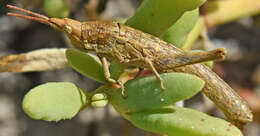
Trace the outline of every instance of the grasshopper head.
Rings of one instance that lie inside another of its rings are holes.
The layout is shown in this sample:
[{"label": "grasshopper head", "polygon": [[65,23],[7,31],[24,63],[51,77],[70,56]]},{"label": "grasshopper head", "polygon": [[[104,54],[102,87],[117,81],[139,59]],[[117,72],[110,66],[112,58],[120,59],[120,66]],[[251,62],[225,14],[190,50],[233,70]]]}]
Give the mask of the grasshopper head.
[{"label": "grasshopper head", "polygon": [[81,49],[84,49],[84,46],[82,46],[81,37],[82,32],[81,31],[81,25],[82,23],[78,21],[72,19],[66,18],[62,19],[56,18],[49,18],[50,26],[65,33],[70,39],[74,47]]}]

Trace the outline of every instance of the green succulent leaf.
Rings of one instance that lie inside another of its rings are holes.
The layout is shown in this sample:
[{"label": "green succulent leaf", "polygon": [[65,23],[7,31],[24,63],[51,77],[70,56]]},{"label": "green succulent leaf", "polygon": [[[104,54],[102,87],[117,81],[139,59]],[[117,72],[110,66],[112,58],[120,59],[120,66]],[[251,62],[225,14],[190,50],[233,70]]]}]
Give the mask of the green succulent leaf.
[{"label": "green succulent leaf", "polygon": [[25,113],[31,117],[31,118],[39,120],[40,119],[47,121],[58,121],[64,119],[70,119],[76,115],[86,104],[87,103],[88,95],[82,90],[72,83],[66,82],[49,82],[51,83],[46,83],[38,86],[30,90],[25,96],[23,100],[22,106]]},{"label": "green succulent leaf", "polygon": [[124,65],[114,61],[112,61],[110,65],[109,70],[111,74],[111,78],[117,80],[124,71],[124,70],[126,67]]},{"label": "green succulent leaf", "polygon": [[131,18],[127,20],[126,25],[143,31],[144,32],[149,33],[155,36],[159,36],[171,26],[182,16],[184,12],[192,10],[197,8],[203,4],[206,0],[144,0],[144,1]]},{"label": "green succulent leaf", "polygon": [[122,113],[128,112],[132,112],[146,110],[157,109],[161,107],[170,105],[178,101],[187,99],[193,96],[197,93],[202,89],[204,85],[204,81],[194,75],[183,73],[166,73],[160,75],[164,79],[164,83],[166,90],[161,90],[159,80],[154,76],[149,76],[141,78],[137,78],[127,82],[125,85],[125,94],[127,97],[126,99],[122,98],[121,91],[108,91],[110,97],[110,101],[117,110]]},{"label": "green succulent leaf", "polygon": [[163,108],[156,110],[144,111],[132,114],[129,114],[125,116],[132,124],[147,131],[157,133],[166,134],[169,136],[242,136],[240,130],[230,123],[221,119],[213,117],[201,112],[186,108],[171,106]]},{"label": "green succulent leaf", "polygon": [[68,4],[63,0],[44,0],[44,10],[47,15],[51,17],[64,18],[69,16],[70,12],[70,10]]},{"label": "green succulent leaf", "polygon": [[180,19],[178,19],[176,23],[170,27],[167,31],[163,33],[163,40],[167,41],[167,42],[171,43],[175,46],[181,48],[184,44],[187,38],[187,37],[195,25],[197,21],[199,18],[199,12],[198,8],[191,11],[188,11],[183,14]]},{"label": "green succulent leaf", "polygon": [[203,17],[200,17],[197,21],[195,25],[192,29],[188,35],[184,44],[182,47],[182,48],[186,50],[190,50],[195,41],[198,39],[203,29],[207,29],[205,28],[204,19]]},{"label": "green succulent leaf", "polygon": [[67,49],[66,52],[66,56],[69,62],[73,68],[83,75],[97,81],[104,83],[106,83],[105,76],[104,78],[104,73],[102,68],[102,64],[101,64],[99,59],[93,55],[88,54],[75,49]]}]

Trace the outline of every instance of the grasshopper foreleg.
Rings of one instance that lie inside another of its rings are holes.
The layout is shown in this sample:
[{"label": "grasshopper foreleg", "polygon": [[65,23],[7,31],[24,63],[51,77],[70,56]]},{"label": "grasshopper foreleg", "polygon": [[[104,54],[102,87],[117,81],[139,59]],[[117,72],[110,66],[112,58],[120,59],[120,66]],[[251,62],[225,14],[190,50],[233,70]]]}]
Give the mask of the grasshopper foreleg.
[{"label": "grasshopper foreleg", "polygon": [[117,83],[116,80],[112,79],[109,71],[109,67],[107,59],[104,57],[102,57],[101,60],[104,73],[105,78],[108,82],[113,83]]},{"label": "grasshopper foreleg", "polygon": [[102,57],[101,60],[104,73],[105,79],[110,83],[119,84],[121,88],[122,92],[121,91],[123,98],[127,98],[125,95],[125,91],[124,84],[122,82],[118,81],[115,80],[111,78],[111,74],[110,74],[108,62],[106,58],[104,57]]},{"label": "grasshopper foreleg", "polygon": [[121,92],[123,98],[126,99],[127,97],[125,94],[125,90],[124,83],[123,83],[120,81],[118,81],[118,83],[120,86],[122,91]]}]

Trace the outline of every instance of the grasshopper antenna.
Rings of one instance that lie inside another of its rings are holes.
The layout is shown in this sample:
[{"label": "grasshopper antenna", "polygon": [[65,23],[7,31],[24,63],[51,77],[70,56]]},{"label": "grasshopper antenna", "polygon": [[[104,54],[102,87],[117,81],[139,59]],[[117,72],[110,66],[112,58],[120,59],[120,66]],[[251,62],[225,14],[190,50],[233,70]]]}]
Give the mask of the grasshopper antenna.
[{"label": "grasshopper antenna", "polygon": [[49,17],[43,15],[27,10],[14,6],[10,5],[5,6],[10,9],[11,9],[25,13],[31,15],[31,16],[24,15],[11,12],[8,12],[7,15],[9,16],[13,16],[21,18],[23,18],[31,20],[45,24],[50,25],[52,24],[49,21]]}]

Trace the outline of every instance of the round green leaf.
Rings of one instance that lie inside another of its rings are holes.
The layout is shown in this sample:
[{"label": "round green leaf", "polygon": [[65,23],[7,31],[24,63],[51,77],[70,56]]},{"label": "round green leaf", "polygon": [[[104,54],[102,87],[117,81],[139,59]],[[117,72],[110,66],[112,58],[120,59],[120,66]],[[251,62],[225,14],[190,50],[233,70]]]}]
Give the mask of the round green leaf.
[{"label": "round green leaf", "polygon": [[132,114],[127,115],[126,118],[136,126],[150,132],[165,134],[168,134],[168,136],[242,136],[240,130],[230,123],[221,119],[210,116],[201,112],[186,108],[170,106],[170,107],[165,108],[158,110],[140,112]]},{"label": "round green leaf", "polygon": [[69,16],[70,12],[70,10],[68,4],[63,0],[44,0],[44,10],[47,15],[51,17],[64,18]]},{"label": "round green leaf", "polygon": [[22,105],[23,109],[27,115],[34,119],[41,119],[47,121],[58,121],[62,119],[70,119],[76,115],[80,110],[87,102],[87,97],[88,97],[85,92],[73,84],[68,82],[55,82],[51,83],[48,83],[40,85],[30,90],[24,97]]},{"label": "round green leaf", "polygon": [[75,49],[67,49],[66,52],[66,56],[69,62],[73,68],[85,76],[100,82],[105,83],[106,81],[104,76],[104,72],[103,71],[102,66],[98,58],[94,56],[83,52]]},{"label": "round green leaf", "polygon": [[161,76],[164,80],[164,85],[167,90],[162,90],[160,87],[160,83],[158,79],[154,76],[149,76],[135,79],[130,81],[125,84],[125,94],[127,97],[126,99],[122,98],[121,91],[109,91],[110,97],[110,101],[113,105],[120,112],[133,112],[137,111],[146,110],[157,109],[163,106],[167,106],[172,104],[180,100],[184,100],[189,98],[193,96],[197,93],[202,89],[204,85],[204,81],[197,77],[197,76],[184,73],[176,73],[172,72],[174,73],[169,73],[161,74]]}]

